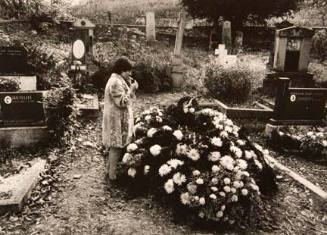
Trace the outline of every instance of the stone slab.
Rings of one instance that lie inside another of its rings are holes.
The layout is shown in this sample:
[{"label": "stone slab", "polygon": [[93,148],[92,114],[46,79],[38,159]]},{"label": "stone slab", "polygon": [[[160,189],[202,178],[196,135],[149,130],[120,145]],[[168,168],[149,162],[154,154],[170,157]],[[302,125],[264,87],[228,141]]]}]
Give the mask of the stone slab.
[{"label": "stone slab", "polygon": [[82,116],[96,116],[99,114],[100,106],[99,102],[98,95],[94,94],[82,94],[81,101],[81,102],[77,104],[77,106]]},{"label": "stone slab", "polygon": [[36,76],[0,76],[0,78],[9,79],[16,81],[19,85],[20,91],[33,91],[37,90],[37,80]]},{"label": "stone slab", "polygon": [[0,128],[0,147],[18,148],[23,147],[29,147],[37,145],[37,144],[46,143],[48,139],[49,135],[48,129],[47,126],[36,126],[32,127],[8,127]]},{"label": "stone slab", "polygon": [[45,170],[46,161],[38,158],[30,168],[23,172],[19,174],[11,176],[5,179],[1,178],[0,189],[0,193],[10,194],[7,198],[0,198],[0,215],[8,212],[17,212],[22,210],[24,204],[30,196],[31,192],[35,186],[38,182],[40,173]]}]

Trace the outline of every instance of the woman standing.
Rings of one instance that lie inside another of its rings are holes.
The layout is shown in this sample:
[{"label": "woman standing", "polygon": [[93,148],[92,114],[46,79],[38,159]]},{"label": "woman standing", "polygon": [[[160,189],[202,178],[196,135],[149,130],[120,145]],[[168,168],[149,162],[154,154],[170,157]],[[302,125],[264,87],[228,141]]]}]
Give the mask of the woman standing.
[{"label": "woman standing", "polygon": [[131,142],[134,122],[133,111],[133,101],[135,98],[135,91],[138,87],[138,83],[131,78],[132,65],[127,58],[119,58],[115,63],[112,70],[112,73],[105,87],[104,106],[102,128],[102,141],[104,146],[110,149],[106,167],[106,177],[111,181],[116,180],[116,168],[118,162],[122,156],[124,147]]}]

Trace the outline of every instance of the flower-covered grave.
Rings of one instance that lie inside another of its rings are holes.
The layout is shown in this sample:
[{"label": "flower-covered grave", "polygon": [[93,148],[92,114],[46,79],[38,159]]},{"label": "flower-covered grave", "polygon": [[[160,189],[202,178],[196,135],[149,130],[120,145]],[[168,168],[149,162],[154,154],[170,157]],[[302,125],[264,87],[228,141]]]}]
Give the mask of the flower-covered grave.
[{"label": "flower-covered grave", "polygon": [[121,177],[126,177],[130,187],[134,190],[144,190],[144,188],[170,203],[173,208],[183,209],[183,213],[188,212],[202,219],[233,224],[237,222],[241,223],[253,213],[255,208],[259,208],[262,203],[260,193],[271,193],[276,190],[275,176],[271,167],[266,162],[263,156],[270,153],[259,145],[251,143],[238,127],[222,113],[208,108],[200,109],[196,100],[190,97],[184,97],[175,105],[171,105],[165,111],[155,106],[145,111],[136,118],[134,130],[135,136],[135,141],[127,146],[119,169]]}]

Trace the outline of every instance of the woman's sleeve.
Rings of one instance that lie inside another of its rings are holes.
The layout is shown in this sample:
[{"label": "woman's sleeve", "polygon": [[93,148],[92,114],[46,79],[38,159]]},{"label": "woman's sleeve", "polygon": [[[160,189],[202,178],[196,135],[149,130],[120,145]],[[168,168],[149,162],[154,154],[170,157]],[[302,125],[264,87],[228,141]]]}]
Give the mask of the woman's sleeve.
[{"label": "woman's sleeve", "polygon": [[114,82],[110,87],[110,89],[109,91],[112,98],[115,104],[119,107],[127,107],[129,99],[129,97],[126,93],[122,85],[118,82]]}]

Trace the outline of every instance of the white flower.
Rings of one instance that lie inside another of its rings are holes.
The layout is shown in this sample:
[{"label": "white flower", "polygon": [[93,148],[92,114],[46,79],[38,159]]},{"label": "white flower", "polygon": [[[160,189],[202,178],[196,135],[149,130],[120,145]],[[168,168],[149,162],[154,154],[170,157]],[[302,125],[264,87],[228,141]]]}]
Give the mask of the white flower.
[{"label": "white flower", "polygon": [[166,125],[165,125],[161,128],[164,130],[168,131],[172,131],[172,128],[170,126]]},{"label": "white flower", "polygon": [[152,145],[154,146],[150,147],[150,153],[154,156],[158,156],[161,152],[161,146],[156,144],[157,145]]},{"label": "white flower", "polygon": [[238,145],[243,146],[245,145],[245,141],[239,139],[239,140],[236,141]]},{"label": "white flower", "polygon": [[211,187],[211,189],[213,192],[217,192],[218,190],[218,188],[216,187]]},{"label": "white flower", "polygon": [[204,184],[204,180],[200,178],[199,177],[196,181],[196,183],[200,185]]},{"label": "white flower", "polygon": [[128,171],[128,175],[134,178],[136,174],[136,169],[132,168],[129,168]]},{"label": "white flower", "polygon": [[235,163],[232,157],[231,157],[227,155],[223,157],[220,160],[221,165],[226,169],[231,170],[233,170],[234,166],[234,162]]},{"label": "white flower", "polygon": [[188,158],[193,159],[191,160],[196,161],[200,159],[200,155],[197,149],[192,148],[187,154]]},{"label": "white flower", "polygon": [[214,200],[218,199],[216,198],[218,197],[214,194],[210,194],[210,196],[209,197]]},{"label": "white flower", "polygon": [[226,131],[228,133],[232,133],[233,132],[233,128],[229,126],[225,126],[224,131]]},{"label": "white flower", "polygon": [[244,187],[244,183],[241,181],[239,181],[240,185],[240,188],[243,188]]},{"label": "white flower", "polygon": [[251,177],[250,176],[249,172],[245,171],[243,171],[242,174],[243,175],[247,177]]},{"label": "white flower", "polygon": [[166,164],[163,164],[159,169],[159,175],[162,177],[170,173],[171,171],[171,167]]},{"label": "white flower", "polygon": [[231,199],[233,203],[234,202],[237,202],[238,200],[238,196],[237,195],[233,195]]},{"label": "white flower", "polygon": [[223,182],[224,180],[224,184],[229,185],[231,182],[232,181],[228,178],[224,178]]},{"label": "white flower", "polygon": [[246,189],[242,189],[241,192],[243,196],[247,196],[248,194],[248,190]]},{"label": "white flower", "polygon": [[213,173],[217,173],[221,170],[220,169],[217,165],[213,165],[212,167],[212,171]]},{"label": "white flower", "polygon": [[173,133],[173,134],[176,138],[176,139],[180,141],[180,139],[181,141],[183,137],[183,133],[179,130],[175,130]]},{"label": "white flower", "polygon": [[259,191],[259,187],[255,184],[251,183],[250,186],[254,191]]},{"label": "white flower", "polygon": [[240,169],[240,167],[239,166],[235,166],[233,170],[233,171],[237,173]]},{"label": "white flower", "polygon": [[129,153],[125,153],[123,157],[122,162],[126,164],[127,163],[134,157]]},{"label": "white flower", "polygon": [[241,186],[241,185],[239,181],[235,181],[234,180],[233,185],[235,188],[240,188]]},{"label": "white flower", "polygon": [[156,116],[156,120],[158,123],[162,123],[163,120],[162,119],[160,116]]},{"label": "white flower", "polygon": [[249,151],[245,150],[245,158],[248,160],[252,158],[252,153]]},{"label": "white flower", "polygon": [[197,201],[199,201],[199,196],[194,196],[194,200]]},{"label": "white flower", "polygon": [[221,211],[224,211],[226,208],[226,206],[224,205],[221,206]]},{"label": "white flower", "polygon": [[150,167],[149,165],[145,165],[144,168],[144,174],[147,175],[149,173]]},{"label": "white flower", "polygon": [[211,182],[215,185],[219,183],[217,182],[219,182],[217,178],[212,178]]},{"label": "white flower", "polygon": [[186,155],[188,150],[188,149],[187,145],[183,144],[184,145],[178,144],[177,143],[176,150],[176,154],[179,155]]},{"label": "white flower", "polygon": [[222,218],[223,216],[223,211],[218,211],[216,214],[217,218]]},{"label": "white flower", "polygon": [[145,121],[147,121],[149,123],[151,120],[151,115],[146,115],[145,117]]},{"label": "white flower", "polygon": [[236,189],[233,187],[232,186],[231,191],[234,195],[236,193]]},{"label": "white flower", "polygon": [[127,148],[127,152],[133,152],[138,149],[138,146],[134,143],[132,143],[128,145]]},{"label": "white flower", "polygon": [[221,156],[220,152],[216,151],[215,152],[211,152],[208,156],[209,161],[210,161],[214,162],[219,160]]},{"label": "white flower", "polygon": [[184,192],[186,193],[182,193],[180,197],[181,201],[183,205],[189,205],[191,203],[190,200],[190,196],[188,192]]},{"label": "white flower", "polygon": [[167,164],[171,166],[171,167],[175,169],[179,166],[181,166],[185,163],[184,162],[178,159],[172,159],[168,161]]},{"label": "white flower", "polygon": [[180,186],[181,185],[185,182],[186,182],[186,178],[184,174],[182,174],[179,172],[178,172],[174,174],[173,179],[174,183]]},{"label": "white flower", "polygon": [[230,151],[234,153],[237,158],[241,158],[242,154],[242,150],[239,148],[235,146],[231,146],[230,149]]},{"label": "white flower", "polygon": [[224,186],[224,188],[223,188],[225,192],[229,193],[230,191],[231,193],[231,188],[228,186]]},{"label": "white flower", "polygon": [[246,161],[241,159],[238,159],[237,161],[237,165],[243,170],[247,169],[247,165],[248,166]]},{"label": "white flower", "polygon": [[167,194],[171,194],[174,190],[174,183],[172,179],[169,179],[165,184],[164,186],[165,190],[167,193]]},{"label": "white flower", "polygon": [[257,160],[254,160],[255,165],[261,170],[263,167],[261,163]]},{"label": "white flower", "polygon": [[197,190],[197,186],[194,184],[193,183],[189,183],[188,185],[187,183],[187,189],[191,194],[195,194]]},{"label": "white flower", "polygon": [[226,195],[226,193],[224,192],[219,192],[219,194],[221,197],[225,197]]},{"label": "white flower", "polygon": [[153,136],[157,131],[157,129],[155,128],[150,128],[147,132],[147,137],[152,138]]},{"label": "white flower", "polygon": [[254,147],[258,150],[262,152],[263,150],[262,146],[258,145],[260,144],[254,143]]},{"label": "white flower", "polygon": [[192,106],[189,110],[190,113],[194,113],[195,111],[195,110]]},{"label": "white flower", "polygon": [[200,205],[205,205],[205,198],[203,197],[202,196],[199,200]]},{"label": "white flower", "polygon": [[228,133],[226,131],[222,131],[220,134],[220,137],[225,138],[229,137],[228,136]]},{"label": "white flower", "polygon": [[322,143],[323,147],[327,147],[327,140],[323,140]]},{"label": "white flower", "polygon": [[307,136],[311,136],[315,134],[311,131],[307,133]]},{"label": "white flower", "polygon": [[225,123],[226,125],[233,126],[233,121],[231,119],[227,119]]},{"label": "white flower", "polygon": [[199,176],[201,174],[199,170],[195,170],[192,172],[193,176]]},{"label": "white flower", "polygon": [[200,211],[198,215],[200,218],[204,218],[205,217],[205,213],[201,211],[201,213]]},{"label": "white flower", "polygon": [[211,139],[211,143],[216,146],[219,147],[221,147],[223,143],[222,142],[220,138],[218,137],[214,137]]}]

